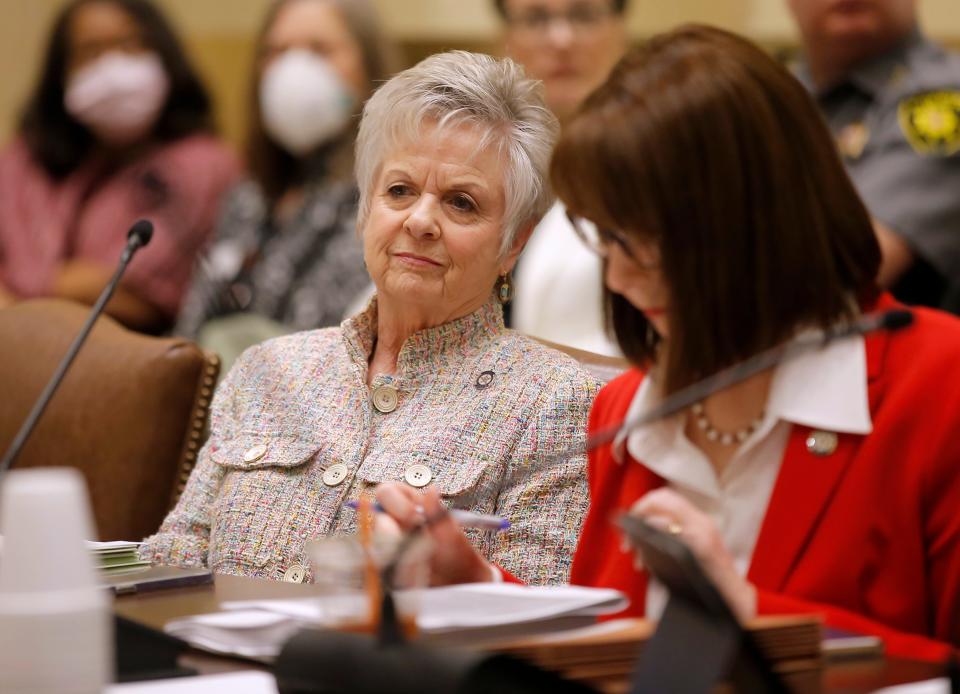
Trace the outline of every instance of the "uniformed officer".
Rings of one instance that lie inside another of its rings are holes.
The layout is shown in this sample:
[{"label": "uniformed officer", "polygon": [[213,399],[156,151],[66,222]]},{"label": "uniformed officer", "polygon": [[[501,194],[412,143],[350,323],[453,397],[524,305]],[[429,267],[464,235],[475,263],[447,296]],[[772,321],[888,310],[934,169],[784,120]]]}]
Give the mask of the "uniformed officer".
[{"label": "uniformed officer", "polygon": [[960,58],[929,41],[917,27],[916,0],[865,0],[856,4],[839,0],[787,0],[801,32],[804,54],[796,73],[817,98],[851,176],[872,215],[883,252],[879,282],[905,302],[940,306],[951,287],[960,289]]}]

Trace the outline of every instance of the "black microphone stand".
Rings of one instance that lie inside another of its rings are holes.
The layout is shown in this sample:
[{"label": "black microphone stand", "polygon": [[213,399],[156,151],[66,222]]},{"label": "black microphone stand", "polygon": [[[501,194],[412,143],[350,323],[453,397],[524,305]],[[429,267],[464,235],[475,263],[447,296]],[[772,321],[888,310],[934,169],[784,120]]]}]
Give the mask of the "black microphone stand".
[{"label": "black microphone stand", "polygon": [[121,255],[118,267],[97,300],[80,332],[69,347],[68,351],[24,422],[0,463],[0,478],[12,466],[59,386],[105,306],[112,296],[134,253],[149,242],[153,232],[153,226],[148,220],[138,220],[128,232],[128,242]]}]

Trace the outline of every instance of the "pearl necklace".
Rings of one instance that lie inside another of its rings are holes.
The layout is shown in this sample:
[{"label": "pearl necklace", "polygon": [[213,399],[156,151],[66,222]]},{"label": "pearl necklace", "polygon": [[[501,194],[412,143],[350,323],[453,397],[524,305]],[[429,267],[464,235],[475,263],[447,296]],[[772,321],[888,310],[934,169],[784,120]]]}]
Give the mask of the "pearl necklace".
[{"label": "pearl necklace", "polygon": [[702,402],[697,402],[690,407],[697,427],[702,430],[709,441],[718,442],[722,445],[727,446],[744,442],[759,427],[763,420],[763,412],[748,425],[734,432],[721,432],[713,426],[707,416]]}]

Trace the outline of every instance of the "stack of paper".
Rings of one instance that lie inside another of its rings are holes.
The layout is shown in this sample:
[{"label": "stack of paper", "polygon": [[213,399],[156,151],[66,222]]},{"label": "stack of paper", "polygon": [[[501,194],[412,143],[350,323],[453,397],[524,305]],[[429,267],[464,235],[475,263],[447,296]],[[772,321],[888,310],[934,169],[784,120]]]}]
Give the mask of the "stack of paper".
[{"label": "stack of paper", "polygon": [[946,678],[916,682],[884,688],[876,691],[875,694],[951,694],[951,688],[950,681]]},{"label": "stack of paper", "polygon": [[[465,634],[474,640],[486,638],[493,634],[505,635],[538,632],[561,621],[568,627],[573,619],[578,626],[593,621],[596,615],[620,611],[626,606],[626,597],[614,590],[565,586],[549,587],[530,587],[508,584],[468,584],[398,594],[398,602],[410,597],[418,602],[417,626],[423,635],[440,639],[446,644],[463,641]],[[285,641],[302,627],[331,626],[329,614],[341,612],[343,596],[317,597],[313,598],[232,602],[223,603],[224,612],[180,619],[167,624],[166,631],[202,649],[252,658],[269,659],[276,657]]]},{"label": "stack of paper", "polygon": [[[150,566],[150,562],[139,560],[137,551],[141,542],[120,541],[100,542],[87,540],[86,544],[102,574],[106,576],[120,575],[137,571]],[[2,552],[4,538],[0,535],[0,552]]]},{"label": "stack of paper", "polygon": [[[526,660],[543,668],[557,672],[568,678],[588,684],[602,691],[620,691],[633,670],[645,643],[654,633],[656,624],[642,619],[624,619],[599,624],[579,630],[492,644],[489,649]],[[805,616],[757,617],[748,627],[760,648],[772,662],[793,692],[818,692],[822,662],[820,655],[821,630],[818,619]]]},{"label": "stack of paper", "polygon": [[266,673],[250,671],[242,672],[149,681],[109,685],[105,694],[277,694],[276,678]]},{"label": "stack of paper", "polygon": [[150,566],[150,562],[140,561],[137,552],[141,543],[125,541],[99,542],[91,541],[87,543],[88,548],[94,556],[96,563],[103,575],[112,576],[134,572]]}]

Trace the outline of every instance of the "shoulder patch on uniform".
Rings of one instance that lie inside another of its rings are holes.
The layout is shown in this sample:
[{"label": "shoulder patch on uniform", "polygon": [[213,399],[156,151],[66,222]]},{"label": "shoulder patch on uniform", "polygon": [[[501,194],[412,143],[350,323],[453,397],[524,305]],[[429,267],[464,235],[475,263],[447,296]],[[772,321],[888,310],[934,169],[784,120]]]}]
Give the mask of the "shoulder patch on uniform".
[{"label": "shoulder patch on uniform", "polygon": [[948,156],[960,151],[960,91],[945,90],[926,92],[906,97],[898,103],[898,121],[906,138],[915,151],[924,155]]}]

